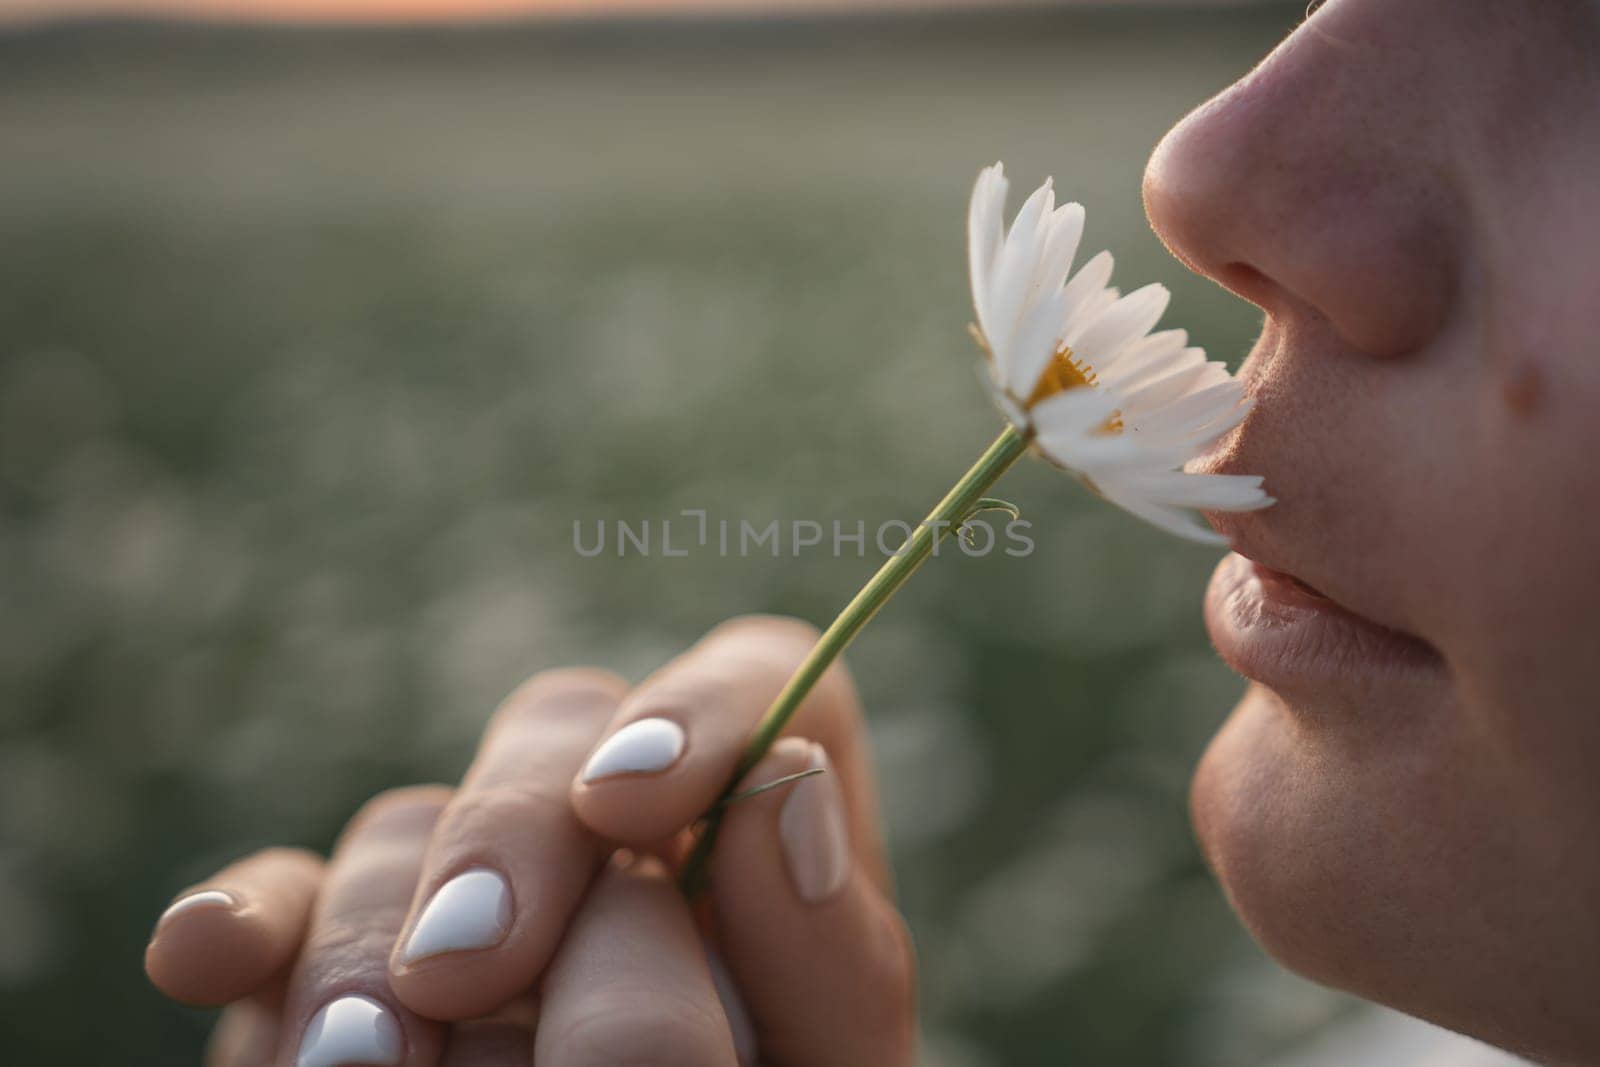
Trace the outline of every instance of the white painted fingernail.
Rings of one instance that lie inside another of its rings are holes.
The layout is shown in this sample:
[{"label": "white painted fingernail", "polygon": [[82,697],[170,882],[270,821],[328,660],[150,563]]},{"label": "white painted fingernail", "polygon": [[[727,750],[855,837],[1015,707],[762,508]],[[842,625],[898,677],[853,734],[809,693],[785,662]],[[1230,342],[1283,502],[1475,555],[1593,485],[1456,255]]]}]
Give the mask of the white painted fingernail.
[{"label": "white painted fingernail", "polygon": [[647,718],[629,724],[613,735],[594,752],[583,769],[582,781],[586,783],[621,773],[645,773],[663,770],[675,762],[685,748],[685,733],[677,723],[663,718]]},{"label": "white painted fingernail", "polygon": [[180,913],[203,908],[231,909],[237,906],[237,901],[230,893],[220,890],[206,890],[189,894],[174,902],[162,913],[157,922],[158,926]]},{"label": "white painted fingernail", "polygon": [[394,1067],[401,1062],[404,1050],[402,1033],[396,1016],[382,1003],[363,995],[347,995],[325,1005],[311,1020],[302,1039],[296,1063],[297,1067],[352,1067],[358,1065],[377,1067]]},{"label": "white painted fingernail", "polygon": [[807,902],[822,902],[843,888],[850,869],[848,829],[842,795],[837,779],[821,746],[813,744],[808,769],[822,769],[828,772],[801,779],[792,786],[779,814],[779,835],[793,884],[799,896]]},{"label": "white painted fingernail", "polygon": [[488,868],[474,868],[460,874],[443,885],[425,906],[412,931],[401,954],[401,962],[406,964],[444,953],[485,948],[500,943],[511,926],[512,905],[509,887],[502,875]]},{"label": "white painted fingernail", "polygon": [[710,975],[730,1029],[737,1060],[741,1067],[753,1067],[757,1061],[757,1048],[753,1021],[729,970],[720,955],[707,940],[704,945]]}]

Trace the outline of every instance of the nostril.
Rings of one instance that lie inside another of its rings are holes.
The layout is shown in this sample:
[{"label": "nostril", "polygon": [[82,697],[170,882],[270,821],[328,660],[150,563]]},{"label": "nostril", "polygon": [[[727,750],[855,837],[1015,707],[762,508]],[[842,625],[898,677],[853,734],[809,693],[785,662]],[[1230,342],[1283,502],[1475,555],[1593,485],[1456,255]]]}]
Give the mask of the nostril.
[{"label": "nostril", "polygon": [[[1208,272],[1217,283],[1276,318],[1289,319],[1315,313],[1354,351],[1377,359],[1408,357],[1425,347],[1438,333],[1450,315],[1453,287],[1446,265],[1430,262],[1413,252],[1415,247],[1399,242],[1363,257],[1335,244],[1314,245],[1307,239],[1300,248],[1275,251],[1281,266],[1268,273],[1242,260],[1230,261]],[[1388,281],[1396,277],[1407,279],[1403,288]],[[1312,249],[1313,260],[1304,259],[1307,247]]]},{"label": "nostril", "polygon": [[1234,261],[1223,266],[1222,271],[1229,279],[1231,283],[1246,287],[1258,285],[1264,280],[1264,275],[1257,269],[1244,262]]}]

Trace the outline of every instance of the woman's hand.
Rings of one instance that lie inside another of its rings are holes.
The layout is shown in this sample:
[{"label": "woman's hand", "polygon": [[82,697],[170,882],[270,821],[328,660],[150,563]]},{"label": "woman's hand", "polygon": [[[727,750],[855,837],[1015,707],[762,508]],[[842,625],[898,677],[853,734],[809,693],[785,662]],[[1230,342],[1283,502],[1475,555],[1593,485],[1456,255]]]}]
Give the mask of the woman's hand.
[{"label": "woman's hand", "polygon": [[[909,1064],[912,1058],[912,960],[904,927],[894,910],[857,698],[841,668],[832,669],[797,712],[790,731],[741,784],[746,789],[819,765],[830,771],[740,801],[728,812],[711,866],[710,891],[697,917],[674,889],[670,869],[681,856],[687,828],[718,796],[752,728],[816,637],[794,621],[752,617],[725,624],[630,692],[611,675],[589,670],[550,671],[521,686],[496,713],[459,790],[425,787],[384,794],[352,820],[325,870],[308,854],[278,850],[251,857],[182,895],[160,923],[146,959],[151,978],[168,994],[190,1003],[229,1003],[213,1044],[213,1063],[232,1067],[271,1062],[319,1067],[342,1063],[467,1064],[599,1065],[632,1062],[732,1065],[737,1061],[800,1065]],[[721,958],[708,963],[703,935]]]}]

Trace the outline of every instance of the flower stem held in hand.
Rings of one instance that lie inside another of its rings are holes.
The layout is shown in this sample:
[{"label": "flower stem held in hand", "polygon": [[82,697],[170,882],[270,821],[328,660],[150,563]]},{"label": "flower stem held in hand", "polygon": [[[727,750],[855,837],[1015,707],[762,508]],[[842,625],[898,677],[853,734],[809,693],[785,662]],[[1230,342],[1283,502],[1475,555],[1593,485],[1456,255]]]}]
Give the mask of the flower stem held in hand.
[{"label": "flower stem held in hand", "polygon": [[1243,420],[1251,408],[1242,386],[1220,362],[1208,362],[1182,329],[1150,333],[1166,308],[1170,294],[1161,285],[1148,285],[1124,296],[1109,284],[1113,259],[1104,251],[1073,272],[1085,211],[1076,202],[1057,206],[1049,179],[1026,200],[1008,229],[1002,222],[1008,182],[998,162],[980,173],[968,207],[969,273],[977,321],[973,333],[986,358],[986,384],[1009,425],[898,551],[870,580],[828,628],[765,715],[718,802],[702,817],[703,828],[680,877],[683,889],[691,898],[703,887],[708,860],[732,792],[782,731],[796,708],[850,641],[949,534],[980,510],[1016,510],[982,494],[1031,447],[1108,501],[1171,533],[1201,543],[1224,544],[1225,540],[1202,515],[1203,511],[1253,511],[1273,504],[1257,476],[1187,472],[1186,464]]},{"label": "flower stem held in hand", "polygon": [[704,887],[708,863],[728,801],[740,781],[762,758],[780,734],[800,704],[839,654],[933,552],[940,537],[956,531],[985,503],[984,495],[1026,451],[1030,442],[1010,424],[894,554],[863,587],[826,630],[760,721],[718,802],[704,815],[700,834],[682,872],[679,885],[691,899]]}]

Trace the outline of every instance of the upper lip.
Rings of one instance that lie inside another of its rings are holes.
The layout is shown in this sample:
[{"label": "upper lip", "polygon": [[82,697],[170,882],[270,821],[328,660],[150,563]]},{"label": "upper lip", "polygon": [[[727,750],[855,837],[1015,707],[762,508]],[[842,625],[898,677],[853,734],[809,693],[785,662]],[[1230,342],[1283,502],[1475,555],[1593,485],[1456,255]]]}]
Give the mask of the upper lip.
[{"label": "upper lip", "polygon": [[1208,513],[1208,517],[1229,542],[1234,552],[1258,565],[1293,579],[1344,612],[1431,648],[1430,644],[1393,613],[1377,608],[1356,586],[1327,564],[1330,553],[1313,546],[1291,544],[1278,534],[1269,517],[1270,512],[1236,513]]},{"label": "upper lip", "polygon": [[[1339,567],[1338,545],[1319,543],[1305,535],[1306,522],[1284,521],[1286,504],[1279,503],[1267,509],[1247,512],[1204,512],[1209,522],[1229,543],[1231,550],[1256,564],[1294,579],[1348,614],[1409,637],[1421,640],[1392,606],[1382,606],[1382,590],[1369,592],[1359,588],[1360,578]],[[1264,476],[1266,488],[1275,496],[1281,497],[1281,483],[1272,472],[1272,458],[1279,453],[1271,441],[1272,431],[1260,422],[1258,408],[1238,429],[1226,436],[1187,468],[1196,472],[1229,475],[1255,474]],[[1239,373],[1247,395],[1258,395],[1249,360]]]},{"label": "upper lip", "polygon": [[1206,517],[1238,555],[1298,582],[1349,615],[1434,650],[1434,646],[1419,634],[1398,584],[1352,558],[1354,545],[1342,550],[1337,538],[1325,534],[1326,524],[1316,521],[1320,504],[1308,496],[1298,509],[1293,499],[1282,502],[1289,481],[1276,477],[1274,468],[1281,465],[1285,442],[1296,445],[1290,454],[1305,459],[1304,441],[1281,442],[1279,436],[1284,430],[1267,409],[1271,390],[1264,388],[1285,343],[1284,328],[1270,323],[1238,373],[1246,394],[1258,404],[1241,425],[1186,468],[1195,472],[1229,475],[1262,475],[1267,491],[1282,501],[1268,508],[1249,512],[1205,512]]}]

